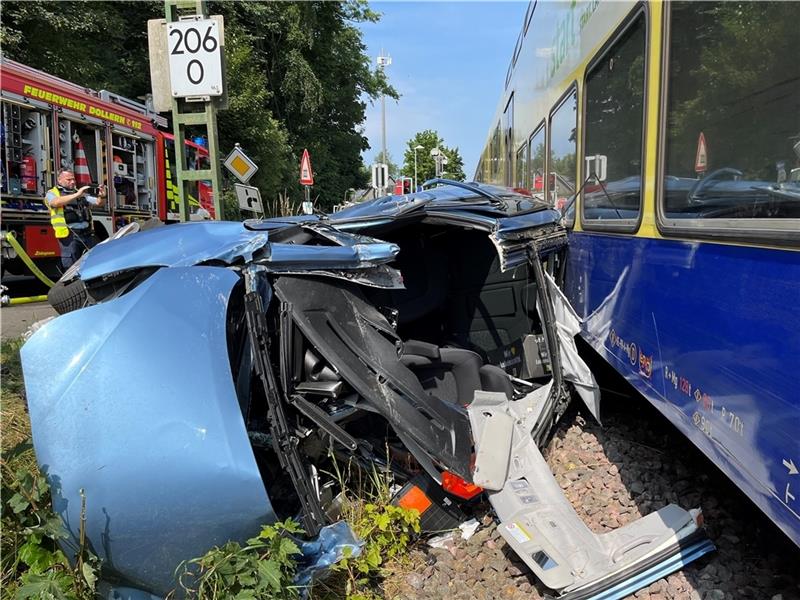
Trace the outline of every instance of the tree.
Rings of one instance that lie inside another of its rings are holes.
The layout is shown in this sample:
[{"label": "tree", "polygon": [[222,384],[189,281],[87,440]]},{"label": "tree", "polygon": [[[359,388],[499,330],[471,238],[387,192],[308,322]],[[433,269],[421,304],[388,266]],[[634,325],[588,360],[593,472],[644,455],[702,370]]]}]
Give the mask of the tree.
[{"label": "tree", "polygon": [[[305,147],[311,153],[315,174],[314,195],[320,197],[319,206],[329,209],[348,188],[362,188],[367,183],[361,170],[361,152],[370,147],[361,127],[365,117],[366,101],[383,93],[396,99],[397,95],[382,73],[372,68],[357,23],[379,19],[363,0],[349,0],[342,2],[209,2],[209,13],[225,16],[227,79],[230,107],[219,114],[220,145],[224,154],[238,141],[260,167],[253,180],[266,200],[285,192],[293,199],[300,199],[303,193],[298,181],[300,157]],[[5,56],[87,87],[110,90],[133,99],[150,92],[146,20],[163,17],[163,2],[109,2],[32,2],[5,0],[0,35]]]},{"label": "tree", "polygon": [[321,208],[329,208],[339,200],[348,188],[362,188],[366,183],[360,170],[361,152],[369,147],[360,125],[364,122],[366,106],[364,99],[375,98],[382,92],[397,98],[396,92],[388,85],[382,73],[373,70],[359,31],[353,23],[378,20],[378,16],[361,0],[352,0],[347,2],[243,3],[220,2],[216,7],[246,32],[250,39],[255,61],[264,78],[264,85],[271,93],[264,106],[285,129],[294,164],[290,167],[284,187],[298,195],[301,191],[297,178],[297,167],[303,149],[307,148],[311,154],[315,175],[314,195],[319,197]]},{"label": "tree", "polygon": [[431,149],[438,148],[447,159],[447,163],[444,167],[444,177],[464,182],[463,161],[458,148],[448,148],[435,130],[425,130],[418,133],[407,142],[407,147],[404,153],[404,161],[401,173],[406,176],[414,177],[414,149],[418,146],[422,146],[417,151],[417,179],[419,183],[435,177],[435,161],[431,153]]}]

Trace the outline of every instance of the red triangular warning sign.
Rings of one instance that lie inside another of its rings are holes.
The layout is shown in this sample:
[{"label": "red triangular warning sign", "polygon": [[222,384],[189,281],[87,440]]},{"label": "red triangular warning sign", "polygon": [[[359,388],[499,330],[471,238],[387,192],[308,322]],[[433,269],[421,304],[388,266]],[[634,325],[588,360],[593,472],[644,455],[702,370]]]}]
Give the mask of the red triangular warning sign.
[{"label": "red triangular warning sign", "polygon": [[703,132],[701,132],[698,139],[695,163],[694,169],[696,173],[702,173],[707,170],[708,162],[706,142]]},{"label": "red triangular warning sign", "polygon": [[310,160],[310,156],[307,149],[304,149],[300,165],[300,184],[305,185],[314,185],[313,173]]}]

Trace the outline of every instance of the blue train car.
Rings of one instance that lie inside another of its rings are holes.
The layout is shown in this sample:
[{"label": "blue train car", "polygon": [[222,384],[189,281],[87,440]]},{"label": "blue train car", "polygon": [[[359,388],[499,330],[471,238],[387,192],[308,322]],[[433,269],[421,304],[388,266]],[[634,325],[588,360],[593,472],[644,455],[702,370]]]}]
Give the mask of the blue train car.
[{"label": "blue train car", "polygon": [[719,467],[787,536],[800,546],[800,129],[800,62],[790,48],[800,48],[800,3],[744,2],[530,2],[475,178],[524,190],[563,208],[571,242],[563,280],[564,290],[583,322],[582,338]]}]

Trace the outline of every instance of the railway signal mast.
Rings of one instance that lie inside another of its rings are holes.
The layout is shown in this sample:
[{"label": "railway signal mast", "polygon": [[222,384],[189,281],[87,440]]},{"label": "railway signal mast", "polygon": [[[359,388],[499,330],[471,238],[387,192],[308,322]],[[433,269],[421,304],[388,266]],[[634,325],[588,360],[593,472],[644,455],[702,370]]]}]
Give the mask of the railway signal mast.
[{"label": "railway signal mast", "polygon": [[[381,95],[382,133],[382,163],[378,164],[388,168],[387,148],[386,143],[386,118],[385,95],[383,92]],[[385,67],[392,64],[391,56],[385,55],[382,48],[381,53],[377,58],[377,64],[381,71],[385,73]],[[384,178],[382,185],[378,189],[378,196],[384,195],[386,190],[387,182]]]}]

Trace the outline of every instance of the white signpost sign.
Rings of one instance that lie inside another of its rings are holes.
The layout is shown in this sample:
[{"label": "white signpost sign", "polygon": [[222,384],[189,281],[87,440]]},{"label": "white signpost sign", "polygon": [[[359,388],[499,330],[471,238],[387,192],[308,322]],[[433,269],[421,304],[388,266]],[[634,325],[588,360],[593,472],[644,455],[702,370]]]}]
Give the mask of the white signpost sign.
[{"label": "white signpost sign", "polygon": [[256,213],[260,215],[264,214],[259,188],[240,184],[234,184],[235,189],[240,209]]},{"label": "white signpost sign", "polygon": [[217,20],[197,18],[167,23],[167,42],[172,96],[185,98],[190,97],[202,97],[221,96],[223,92],[222,62],[219,25]]},{"label": "white signpost sign", "polygon": [[372,164],[372,187],[377,189],[382,190],[388,186],[388,165],[380,163]]}]

